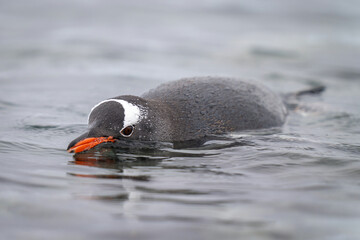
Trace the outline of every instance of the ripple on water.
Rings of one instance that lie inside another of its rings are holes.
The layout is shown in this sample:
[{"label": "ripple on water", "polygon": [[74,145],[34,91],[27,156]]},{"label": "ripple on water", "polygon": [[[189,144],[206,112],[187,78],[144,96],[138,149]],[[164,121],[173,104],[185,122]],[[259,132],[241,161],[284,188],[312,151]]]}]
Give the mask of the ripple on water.
[{"label": "ripple on water", "polygon": [[296,58],[298,57],[298,53],[294,51],[286,50],[278,48],[271,48],[259,47],[255,47],[250,50],[250,52],[251,54],[257,57],[266,58],[276,58],[291,59]]},{"label": "ripple on water", "polygon": [[63,134],[61,135],[67,134],[78,133],[82,130],[85,130],[88,126],[84,124],[76,124],[58,125],[53,124],[55,125],[28,124],[24,124],[22,127],[23,130],[28,131],[37,132],[35,133],[45,132],[49,134]]},{"label": "ripple on water", "polygon": [[344,79],[352,81],[360,81],[360,71],[357,69],[342,69],[333,73],[334,76],[341,79]]},{"label": "ripple on water", "polygon": [[11,107],[15,107],[19,106],[19,105],[13,102],[11,102],[3,100],[0,99],[0,108],[1,110],[10,108]]},{"label": "ripple on water", "polygon": [[27,142],[13,141],[8,141],[0,140],[0,151],[5,153],[18,152],[19,150],[24,151],[36,152],[41,150],[43,149],[39,144]]}]

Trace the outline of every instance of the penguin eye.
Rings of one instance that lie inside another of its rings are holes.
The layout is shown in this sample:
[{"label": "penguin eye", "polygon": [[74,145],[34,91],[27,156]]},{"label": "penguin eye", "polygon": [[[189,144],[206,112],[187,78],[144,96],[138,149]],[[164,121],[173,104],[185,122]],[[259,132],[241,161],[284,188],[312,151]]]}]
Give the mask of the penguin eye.
[{"label": "penguin eye", "polygon": [[132,135],[134,128],[133,126],[128,126],[124,128],[119,132],[123,135],[122,136],[126,137],[130,137]]}]

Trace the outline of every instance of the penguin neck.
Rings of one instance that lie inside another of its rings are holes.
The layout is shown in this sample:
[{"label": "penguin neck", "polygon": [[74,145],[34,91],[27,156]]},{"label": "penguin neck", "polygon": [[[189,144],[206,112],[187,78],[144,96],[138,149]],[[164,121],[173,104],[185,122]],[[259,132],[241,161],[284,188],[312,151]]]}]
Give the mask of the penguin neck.
[{"label": "penguin neck", "polygon": [[149,109],[148,114],[148,119],[154,132],[152,133],[153,137],[152,136],[153,140],[158,141],[167,141],[172,142],[173,140],[174,128],[173,123],[176,118],[176,111],[172,107],[165,103],[161,101],[155,100],[147,100]]},{"label": "penguin neck", "polygon": [[176,102],[151,99],[152,100],[147,100],[148,102],[149,109],[151,109],[150,113],[148,117],[153,124],[154,134],[154,140],[167,141],[171,142],[176,143],[180,146],[185,147],[190,142],[189,146],[193,146],[195,140],[196,142],[203,141],[203,133],[200,131],[195,132],[192,128],[192,122],[188,118],[184,118],[185,113],[184,112],[185,110]]}]

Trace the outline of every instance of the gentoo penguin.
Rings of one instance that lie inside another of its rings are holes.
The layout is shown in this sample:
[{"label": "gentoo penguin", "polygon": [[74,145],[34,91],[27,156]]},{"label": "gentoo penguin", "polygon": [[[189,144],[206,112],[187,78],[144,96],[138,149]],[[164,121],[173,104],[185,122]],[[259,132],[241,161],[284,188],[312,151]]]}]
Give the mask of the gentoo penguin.
[{"label": "gentoo penguin", "polygon": [[127,141],[156,141],[178,143],[204,139],[209,136],[222,134],[236,131],[257,129],[281,126],[286,118],[287,110],[281,98],[259,83],[231,78],[213,77],[198,77],[182,79],[163,84],[139,97],[129,95],[119,96],[102,101],[94,106],[91,110],[88,119],[88,130],[69,144],[68,152],[82,152],[104,142]]}]

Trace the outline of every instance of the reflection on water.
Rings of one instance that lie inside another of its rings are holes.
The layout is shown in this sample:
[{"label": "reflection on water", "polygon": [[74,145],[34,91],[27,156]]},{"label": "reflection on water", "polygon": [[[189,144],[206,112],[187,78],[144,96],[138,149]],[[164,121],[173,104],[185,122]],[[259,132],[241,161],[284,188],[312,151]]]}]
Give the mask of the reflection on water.
[{"label": "reflection on water", "polygon": [[[129,180],[137,182],[148,182],[157,177],[150,173],[145,174],[142,171],[133,173],[128,173],[130,169],[162,169],[165,171],[180,171],[197,173],[230,176],[241,176],[244,174],[238,173],[229,173],[215,169],[209,169],[205,163],[199,166],[189,165],[180,163],[167,165],[162,162],[172,162],[175,158],[187,159],[185,158],[198,159],[206,157],[215,157],[219,155],[219,150],[228,149],[241,146],[250,146],[254,144],[250,141],[245,141],[240,135],[238,138],[221,136],[217,138],[222,140],[212,140],[207,142],[202,146],[189,149],[175,149],[171,147],[166,143],[163,144],[157,143],[157,148],[149,148],[148,145],[137,145],[144,148],[139,147],[131,150],[122,144],[118,143],[105,143],[98,146],[85,152],[73,154],[73,161],[69,161],[69,164],[90,167],[102,168],[112,170],[105,174],[88,174],[72,172],[68,172],[68,175],[79,178],[84,178]],[[118,201],[129,201],[129,195],[136,193],[139,198],[143,201],[161,201],[188,204],[205,205],[209,204],[213,205],[232,202],[234,200],[230,200],[223,198],[218,198],[212,199],[209,195],[216,193],[216,191],[208,192],[192,189],[187,187],[179,189],[170,188],[166,189],[139,185],[129,191],[124,185],[124,189],[117,193],[105,195],[103,193],[99,195],[94,194],[90,195],[78,195],[76,197],[91,200]],[[200,198],[192,199],[191,196],[199,196],[197,195],[205,196]],[[271,132],[268,130],[263,131],[258,131],[258,135],[261,132]],[[184,197],[185,196],[190,196],[190,198]]]},{"label": "reflection on water", "polygon": [[[183,158],[190,157],[195,157],[199,158],[209,156],[217,155],[220,153],[211,152],[211,150],[219,150],[239,146],[249,146],[253,144],[249,141],[242,140],[241,137],[238,139],[218,136],[217,139],[222,139],[222,141],[218,140],[211,140],[200,146],[184,149],[175,149],[171,147],[171,144],[167,143],[158,143],[150,144],[146,142],[142,144],[138,142],[134,143],[127,143],[128,147],[125,142],[104,143],[84,152],[73,154],[74,161],[68,162],[72,164],[111,169],[115,169],[122,173],[124,168],[139,167],[155,167],[164,160],[179,157]],[[134,147],[136,143],[137,148],[131,148],[130,145]],[[269,132],[267,130],[260,132]]]},{"label": "reflection on water", "polygon": [[106,168],[119,170],[121,173],[123,168],[135,166],[156,166],[164,157],[151,156],[130,154],[131,153],[123,153],[127,151],[122,149],[120,153],[118,149],[110,148],[105,148],[101,146],[95,149],[91,149],[83,153],[78,153],[73,155],[74,161],[70,161],[71,164],[83,165],[86,166]]},{"label": "reflection on water", "polygon": [[80,177],[95,178],[112,179],[129,179],[139,181],[147,181],[149,180],[149,176],[144,175],[138,176],[120,175],[114,175],[109,174],[105,175],[96,174],[83,174],[67,173],[71,176]]}]

